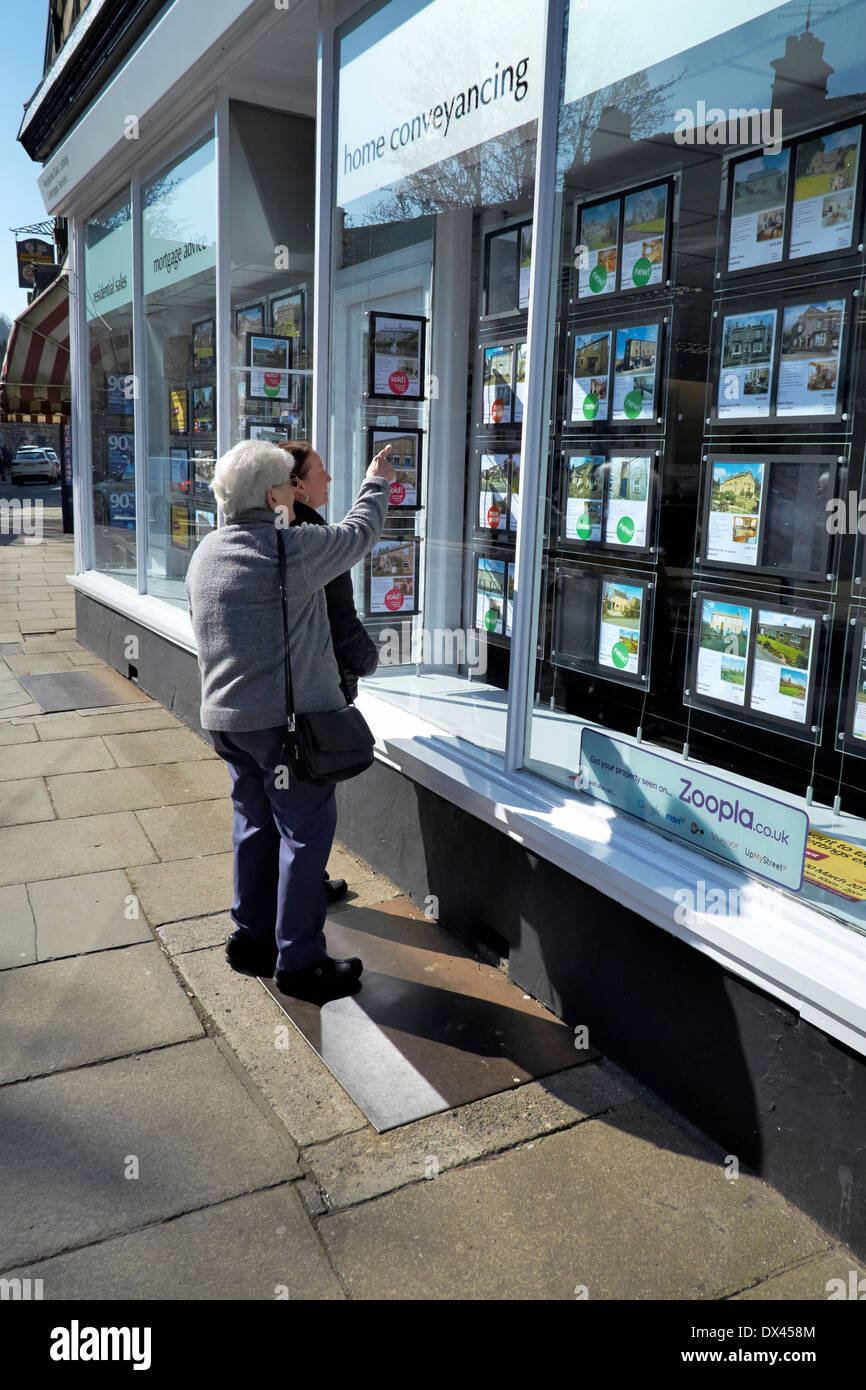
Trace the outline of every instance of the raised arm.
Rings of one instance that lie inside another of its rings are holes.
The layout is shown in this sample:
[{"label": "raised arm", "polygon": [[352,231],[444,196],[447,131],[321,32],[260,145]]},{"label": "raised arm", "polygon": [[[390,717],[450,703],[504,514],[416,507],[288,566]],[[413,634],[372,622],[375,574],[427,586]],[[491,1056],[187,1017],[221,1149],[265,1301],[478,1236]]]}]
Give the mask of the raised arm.
[{"label": "raised arm", "polygon": [[349,569],[370,551],[380,535],[389,504],[390,484],[394,476],[394,470],[388,457],[391,446],[387,446],[371,463],[354,504],[342,522],[333,526],[302,527],[301,563],[305,579],[311,589],[322,588],[337,576]]}]

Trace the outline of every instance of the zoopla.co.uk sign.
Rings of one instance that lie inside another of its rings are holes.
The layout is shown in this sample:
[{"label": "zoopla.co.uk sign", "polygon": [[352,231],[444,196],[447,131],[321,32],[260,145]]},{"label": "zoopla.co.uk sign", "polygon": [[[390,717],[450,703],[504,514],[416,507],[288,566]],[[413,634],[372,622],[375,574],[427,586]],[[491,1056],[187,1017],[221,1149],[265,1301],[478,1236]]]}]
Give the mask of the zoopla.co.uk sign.
[{"label": "zoopla.co.uk sign", "polygon": [[748,790],[694,767],[587,728],[582,734],[579,772],[575,780],[580,789],[698,848],[724,859],[770,881],[794,889],[801,888],[809,823],[806,811],[754,791]]}]

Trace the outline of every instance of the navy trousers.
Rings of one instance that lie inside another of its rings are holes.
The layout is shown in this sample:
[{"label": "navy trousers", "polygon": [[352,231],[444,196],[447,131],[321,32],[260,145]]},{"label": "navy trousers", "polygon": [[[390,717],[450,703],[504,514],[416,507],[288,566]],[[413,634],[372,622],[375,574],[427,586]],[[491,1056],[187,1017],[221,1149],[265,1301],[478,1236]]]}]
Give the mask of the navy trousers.
[{"label": "navy trousers", "polygon": [[209,731],[215,749],[228,765],[232,781],[234,868],[234,899],[231,911],[236,937],[277,945],[279,970],[300,970],[319,963],[327,953],[323,930],[327,907],[324,876],[336,828],[336,799],[334,787],[314,787],[291,778],[287,786],[278,785],[280,767],[284,767],[283,751],[284,726],[251,732]]}]

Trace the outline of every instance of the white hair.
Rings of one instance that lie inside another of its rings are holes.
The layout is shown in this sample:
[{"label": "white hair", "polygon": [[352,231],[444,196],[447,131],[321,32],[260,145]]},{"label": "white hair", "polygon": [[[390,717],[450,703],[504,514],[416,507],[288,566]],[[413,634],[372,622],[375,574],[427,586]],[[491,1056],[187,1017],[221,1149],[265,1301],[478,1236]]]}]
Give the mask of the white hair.
[{"label": "white hair", "polygon": [[266,495],[269,489],[277,487],[289,480],[294,463],[293,457],[271,442],[259,440],[243,440],[232,447],[217,461],[211,486],[225,516],[230,517],[254,508],[267,506]]}]

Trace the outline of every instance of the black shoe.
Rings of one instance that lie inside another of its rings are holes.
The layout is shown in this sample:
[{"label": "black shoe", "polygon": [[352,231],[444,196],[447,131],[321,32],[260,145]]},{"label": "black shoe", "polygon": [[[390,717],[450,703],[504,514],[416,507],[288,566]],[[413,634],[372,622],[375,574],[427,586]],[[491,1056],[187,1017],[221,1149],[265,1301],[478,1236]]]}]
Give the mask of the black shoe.
[{"label": "black shoe", "polygon": [[226,942],[225,959],[236,972],[249,976],[269,978],[273,977],[277,963],[278,953],[276,942],[272,945],[232,936]]},{"label": "black shoe", "polygon": [[336,960],[327,956],[319,965],[296,971],[276,970],[275,978],[278,989],[283,993],[295,998],[319,1004],[356,993],[360,986],[359,977],[364,967],[360,959]]},{"label": "black shoe", "polygon": [[325,886],[327,899],[329,903],[337,901],[346,896],[348,891],[347,880],[340,878],[331,881],[326,871],[325,876]]}]

